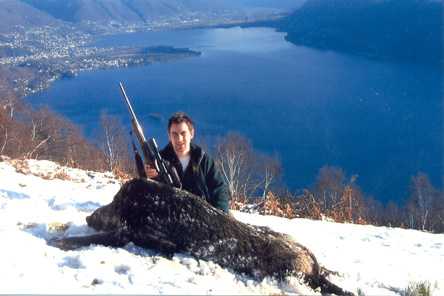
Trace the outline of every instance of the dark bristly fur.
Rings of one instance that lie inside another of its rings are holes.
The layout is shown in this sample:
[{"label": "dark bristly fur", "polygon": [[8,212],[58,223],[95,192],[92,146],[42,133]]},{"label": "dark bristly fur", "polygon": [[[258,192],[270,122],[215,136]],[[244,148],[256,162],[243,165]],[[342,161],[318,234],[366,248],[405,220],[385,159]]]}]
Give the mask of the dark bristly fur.
[{"label": "dark bristly fur", "polygon": [[301,278],[314,289],[320,288],[322,293],[351,294],[329,282],[311,251],[295,241],[291,236],[285,235],[264,227],[257,227],[245,224],[216,209],[200,198],[185,191],[176,189],[150,180],[133,179],[122,186],[111,203],[96,210],[87,220],[88,226],[104,233],[83,237],[66,238],[56,243],[63,249],[72,249],[93,244],[121,247],[130,242],[142,247],[157,250],[167,255],[182,253],[204,260],[211,260],[223,267],[230,268],[237,272],[246,274],[258,279],[268,276],[283,280],[288,276],[295,276]]}]

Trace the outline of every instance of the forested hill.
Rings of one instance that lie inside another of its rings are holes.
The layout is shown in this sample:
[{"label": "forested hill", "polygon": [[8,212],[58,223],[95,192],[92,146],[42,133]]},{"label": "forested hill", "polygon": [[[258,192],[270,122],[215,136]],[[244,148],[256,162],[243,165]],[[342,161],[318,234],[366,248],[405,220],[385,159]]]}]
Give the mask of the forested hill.
[{"label": "forested hill", "polygon": [[381,58],[394,59],[419,64],[443,67],[443,13],[444,7],[443,0],[308,0],[303,6],[277,24],[278,29],[288,33],[287,40],[295,44],[325,49],[331,49],[359,55]]},{"label": "forested hill", "polygon": [[0,33],[9,33],[29,27],[35,27],[54,24],[58,24],[58,20],[57,20],[49,14],[17,0],[0,0]]},{"label": "forested hill", "polygon": [[242,8],[228,0],[219,0],[215,1],[201,0],[195,0],[191,1],[187,0],[118,0],[111,1],[107,0],[65,0],[61,1],[47,0],[20,0],[21,2],[26,3],[40,10],[48,13],[58,19],[69,22],[108,22],[112,21],[121,23],[129,21],[146,23],[154,20],[159,21],[163,18],[175,15],[194,15],[197,19],[202,13],[211,14],[217,14],[232,13]]}]

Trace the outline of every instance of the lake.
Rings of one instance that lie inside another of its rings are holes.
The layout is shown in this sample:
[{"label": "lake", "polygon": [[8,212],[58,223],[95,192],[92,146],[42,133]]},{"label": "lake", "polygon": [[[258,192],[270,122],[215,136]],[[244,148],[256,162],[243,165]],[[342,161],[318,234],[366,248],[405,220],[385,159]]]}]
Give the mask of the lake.
[{"label": "lake", "polygon": [[[98,125],[101,110],[106,108],[110,114],[118,114],[129,125],[130,118],[117,83],[122,82],[148,138],[155,137],[160,146],[167,144],[166,119],[177,110],[182,110],[194,117],[197,136],[208,139],[225,135],[227,131],[238,131],[252,141],[255,149],[270,153],[279,152],[285,172],[284,180],[291,191],[304,188],[314,183],[318,170],[325,165],[341,167],[348,175],[358,174],[357,183],[365,193],[383,201],[404,199],[410,177],[420,171],[429,175],[434,186],[441,188],[444,164],[443,155],[443,70],[389,61],[375,60],[329,51],[297,46],[285,41],[285,34],[276,32],[270,28],[236,28],[225,29],[202,29],[166,32],[153,32],[108,36],[94,45],[102,46],[145,45],[164,45],[188,48],[202,52],[201,56],[191,59],[130,68],[107,69],[84,72],[73,78],[60,79],[43,92],[31,96],[30,101],[35,105],[49,105],[54,111],[65,115],[75,123],[82,125],[87,136]],[[162,121],[148,117],[149,113],[157,113],[166,118]]]}]

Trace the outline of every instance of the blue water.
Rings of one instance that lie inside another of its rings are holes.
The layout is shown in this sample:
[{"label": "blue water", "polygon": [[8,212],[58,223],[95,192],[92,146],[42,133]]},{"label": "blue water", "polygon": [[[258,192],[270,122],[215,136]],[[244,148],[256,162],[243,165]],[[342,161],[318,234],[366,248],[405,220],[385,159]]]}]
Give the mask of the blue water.
[{"label": "blue water", "polygon": [[[314,183],[318,170],[325,165],[339,165],[348,175],[358,174],[357,183],[365,193],[383,201],[405,199],[405,193],[411,176],[421,171],[429,175],[435,187],[441,188],[443,174],[443,75],[442,70],[388,61],[375,60],[293,45],[284,40],[285,35],[268,28],[233,28],[141,33],[129,35],[110,36],[98,42],[97,46],[128,45],[169,45],[202,51],[202,56],[191,59],[130,68],[109,69],[84,72],[75,77],[58,80],[48,89],[29,98],[34,105],[46,104],[84,127],[85,134],[91,135],[98,124],[101,110],[107,108],[109,113],[118,115],[129,124],[129,116],[117,83],[122,82],[148,137],[155,137],[161,147],[167,142],[166,119],[177,110],[183,110],[195,119],[197,136],[207,139],[225,135],[227,131],[239,131],[252,140],[254,148],[270,153],[279,152],[285,171],[285,182],[291,191],[304,188]],[[148,113],[158,113],[166,118],[162,121],[150,118]]]}]

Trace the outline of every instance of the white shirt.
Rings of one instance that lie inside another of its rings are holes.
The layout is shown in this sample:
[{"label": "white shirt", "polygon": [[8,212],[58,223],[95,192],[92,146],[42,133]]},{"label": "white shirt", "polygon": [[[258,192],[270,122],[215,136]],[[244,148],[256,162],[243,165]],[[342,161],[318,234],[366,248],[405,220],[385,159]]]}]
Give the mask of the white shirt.
[{"label": "white shirt", "polygon": [[183,169],[183,173],[184,172],[189,164],[190,160],[190,154],[186,155],[188,156],[183,157],[179,157],[179,159]]}]

